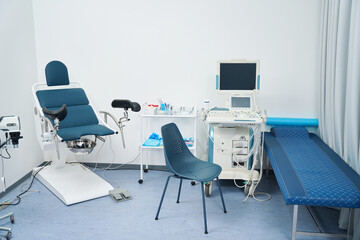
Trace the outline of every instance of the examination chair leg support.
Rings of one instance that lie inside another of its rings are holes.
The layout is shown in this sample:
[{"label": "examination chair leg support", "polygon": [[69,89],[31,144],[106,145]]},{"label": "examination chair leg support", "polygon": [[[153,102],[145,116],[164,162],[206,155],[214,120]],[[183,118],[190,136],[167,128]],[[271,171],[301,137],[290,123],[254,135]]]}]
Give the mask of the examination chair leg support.
[{"label": "examination chair leg support", "polygon": [[224,213],[228,213],[227,212],[223,196],[220,182],[218,178],[219,177],[216,178],[220,194],[223,206],[224,212]]},{"label": "examination chair leg support", "polygon": [[159,204],[158,210],[156,215],[155,220],[158,220],[158,218],[162,204],[166,191],[170,178],[171,176],[172,178],[171,174],[167,179],[163,192],[161,200]]},{"label": "examination chair leg support", "polygon": [[183,179],[180,179],[179,188],[178,192],[177,203],[179,203],[180,196],[182,184]]},{"label": "examination chair leg support", "polygon": [[205,234],[208,234],[207,227],[206,209],[205,199],[204,188],[204,182],[201,182],[200,186],[201,188],[202,194],[203,210],[204,220]]}]

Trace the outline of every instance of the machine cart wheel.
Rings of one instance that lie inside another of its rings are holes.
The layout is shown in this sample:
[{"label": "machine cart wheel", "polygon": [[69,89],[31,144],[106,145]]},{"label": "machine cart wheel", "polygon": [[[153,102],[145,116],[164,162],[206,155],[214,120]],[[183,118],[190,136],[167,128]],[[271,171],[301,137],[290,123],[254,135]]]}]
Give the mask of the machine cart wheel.
[{"label": "machine cart wheel", "polygon": [[208,182],[204,183],[205,196],[207,197],[211,197],[210,196],[212,192],[212,189],[213,181]]},{"label": "machine cart wheel", "polygon": [[141,180],[140,178],[138,181],[139,184],[142,184],[143,182],[142,178]]},{"label": "machine cart wheel", "polygon": [[193,186],[197,183],[193,180],[191,182],[192,187]]},{"label": "machine cart wheel", "polygon": [[10,219],[10,221],[13,225],[14,223],[14,216],[11,216]]}]

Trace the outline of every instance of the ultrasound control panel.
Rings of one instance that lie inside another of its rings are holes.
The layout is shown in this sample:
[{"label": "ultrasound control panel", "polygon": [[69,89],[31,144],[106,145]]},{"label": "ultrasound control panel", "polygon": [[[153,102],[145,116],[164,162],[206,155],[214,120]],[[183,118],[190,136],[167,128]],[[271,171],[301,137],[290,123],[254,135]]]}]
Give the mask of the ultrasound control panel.
[{"label": "ultrasound control panel", "polygon": [[240,122],[249,123],[259,123],[263,122],[263,117],[259,111],[251,110],[232,110],[225,108],[215,108],[211,110],[208,113],[206,118],[207,122],[212,123]]}]

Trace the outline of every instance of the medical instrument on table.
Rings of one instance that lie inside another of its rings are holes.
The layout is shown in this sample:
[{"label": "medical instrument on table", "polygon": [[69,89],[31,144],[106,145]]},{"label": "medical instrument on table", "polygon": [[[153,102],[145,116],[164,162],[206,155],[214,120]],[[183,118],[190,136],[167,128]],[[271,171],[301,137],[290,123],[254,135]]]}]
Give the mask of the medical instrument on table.
[{"label": "medical instrument on table", "polygon": [[[20,124],[20,120],[18,116],[11,115],[13,116],[4,116],[0,117],[0,130],[5,132],[5,141],[2,143],[0,139],[0,157],[3,162],[3,158],[10,159],[9,153],[7,158],[3,156],[1,150],[5,148],[7,153],[7,149],[10,145],[17,149],[19,143],[19,139],[24,138],[20,134],[21,125]],[[4,166],[2,161],[1,181],[1,192],[5,192],[6,188],[4,173]],[[12,229],[7,227],[0,227],[0,230],[7,231],[5,237],[7,240],[11,238],[12,233]],[[15,213],[11,212],[5,215],[0,216],[0,220],[9,217],[11,223],[14,223],[14,214]],[[3,207],[7,206],[11,204],[11,202],[6,202],[0,205]]]},{"label": "medical instrument on table", "polygon": [[[219,61],[218,66],[218,74],[216,77],[216,88],[218,93],[230,95],[228,108],[214,108],[209,111],[203,111],[203,117],[209,125],[209,153],[208,160],[218,164],[223,168],[222,172],[219,176],[220,179],[233,179],[236,186],[244,189],[246,197],[244,201],[249,197],[255,195],[255,190],[262,177],[263,149],[261,142],[261,136],[266,120],[266,113],[259,110],[256,101],[256,94],[260,86],[259,61],[255,60],[231,60],[229,61]],[[210,181],[205,187],[205,192],[210,196],[212,183]],[[237,179],[244,180],[244,186],[239,186],[236,182]],[[260,173],[254,169],[258,162],[260,165]]]},{"label": "medical instrument on table", "polygon": [[[105,136],[116,134],[117,132],[109,127],[98,115],[94,110],[84,90],[79,83],[69,81],[67,68],[62,62],[56,61],[49,62],[45,69],[46,79],[46,83],[38,83],[33,86],[33,94],[35,102],[35,106],[34,111],[39,143],[44,153],[45,162],[52,163],[47,166],[33,169],[37,179],[41,182],[61,200],[67,205],[89,200],[100,197],[109,195],[109,191],[114,189],[113,186],[90,170],[83,165],[73,161],[73,155],[80,156],[90,154],[96,145],[97,140],[105,141]],[[135,110],[139,108],[135,104],[131,104],[129,100],[119,103],[117,99],[112,107],[121,107],[126,108],[125,103],[130,103],[129,107]],[[110,113],[105,114],[113,117],[122,132],[123,126],[123,122],[129,120],[126,111],[124,117],[117,121]]]}]

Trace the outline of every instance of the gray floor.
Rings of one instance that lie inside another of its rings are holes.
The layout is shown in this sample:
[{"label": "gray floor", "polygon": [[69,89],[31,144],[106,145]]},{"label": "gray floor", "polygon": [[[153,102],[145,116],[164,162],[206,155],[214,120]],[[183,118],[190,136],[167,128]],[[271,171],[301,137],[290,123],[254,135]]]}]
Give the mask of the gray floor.
[{"label": "gray floor", "polygon": [[[7,219],[0,221],[1,226],[9,226],[13,228],[13,239],[49,239],[53,240],[60,239],[228,239],[290,239],[291,233],[293,207],[285,205],[280,191],[273,175],[263,179],[257,190],[270,193],[272,197],[271,201],[259,202],[249,198],[246,203],[242,203],[244,196],[243,192],[235,187],[232,181],[221,181],[228,214],[223,213],[220,196],[215,184],[212,195],[206,199],[209,235],[204,234],[200,185],[191,186],[190,182],[184,181],[180,203],[176,203],[178,180],[172,178],[157,222],[154,219],[168,172],[160,171],[150,171],[144,174],[144,184],[138,184],[139,170],[115,170],[104,173],[106,177],[120,182],[121,186],[127,188],[134,198],[129,201],[116,203],[109,197],[105,197],[70,206],[66,206],[50,192],[36,179],[32,189],[41,191],[24,197],[19,205],[9,207],[1,211],[0,214],[5,214],[11,211],[15,212],[15,224],[11,224]],[[337,228],[337,223],[339,211],[326,208],[317,208],[313,210],[323,231],[340,233],[345,233]],[[304,231],[316,231],[316,227],[305,207],[300,207],[298,229]],[[19,191],[15,189],[0,200],[13,199]],[[319,238],[299,237],[296,239],[327,239]],[[3,231],[0,236],[4,236]]]}]

